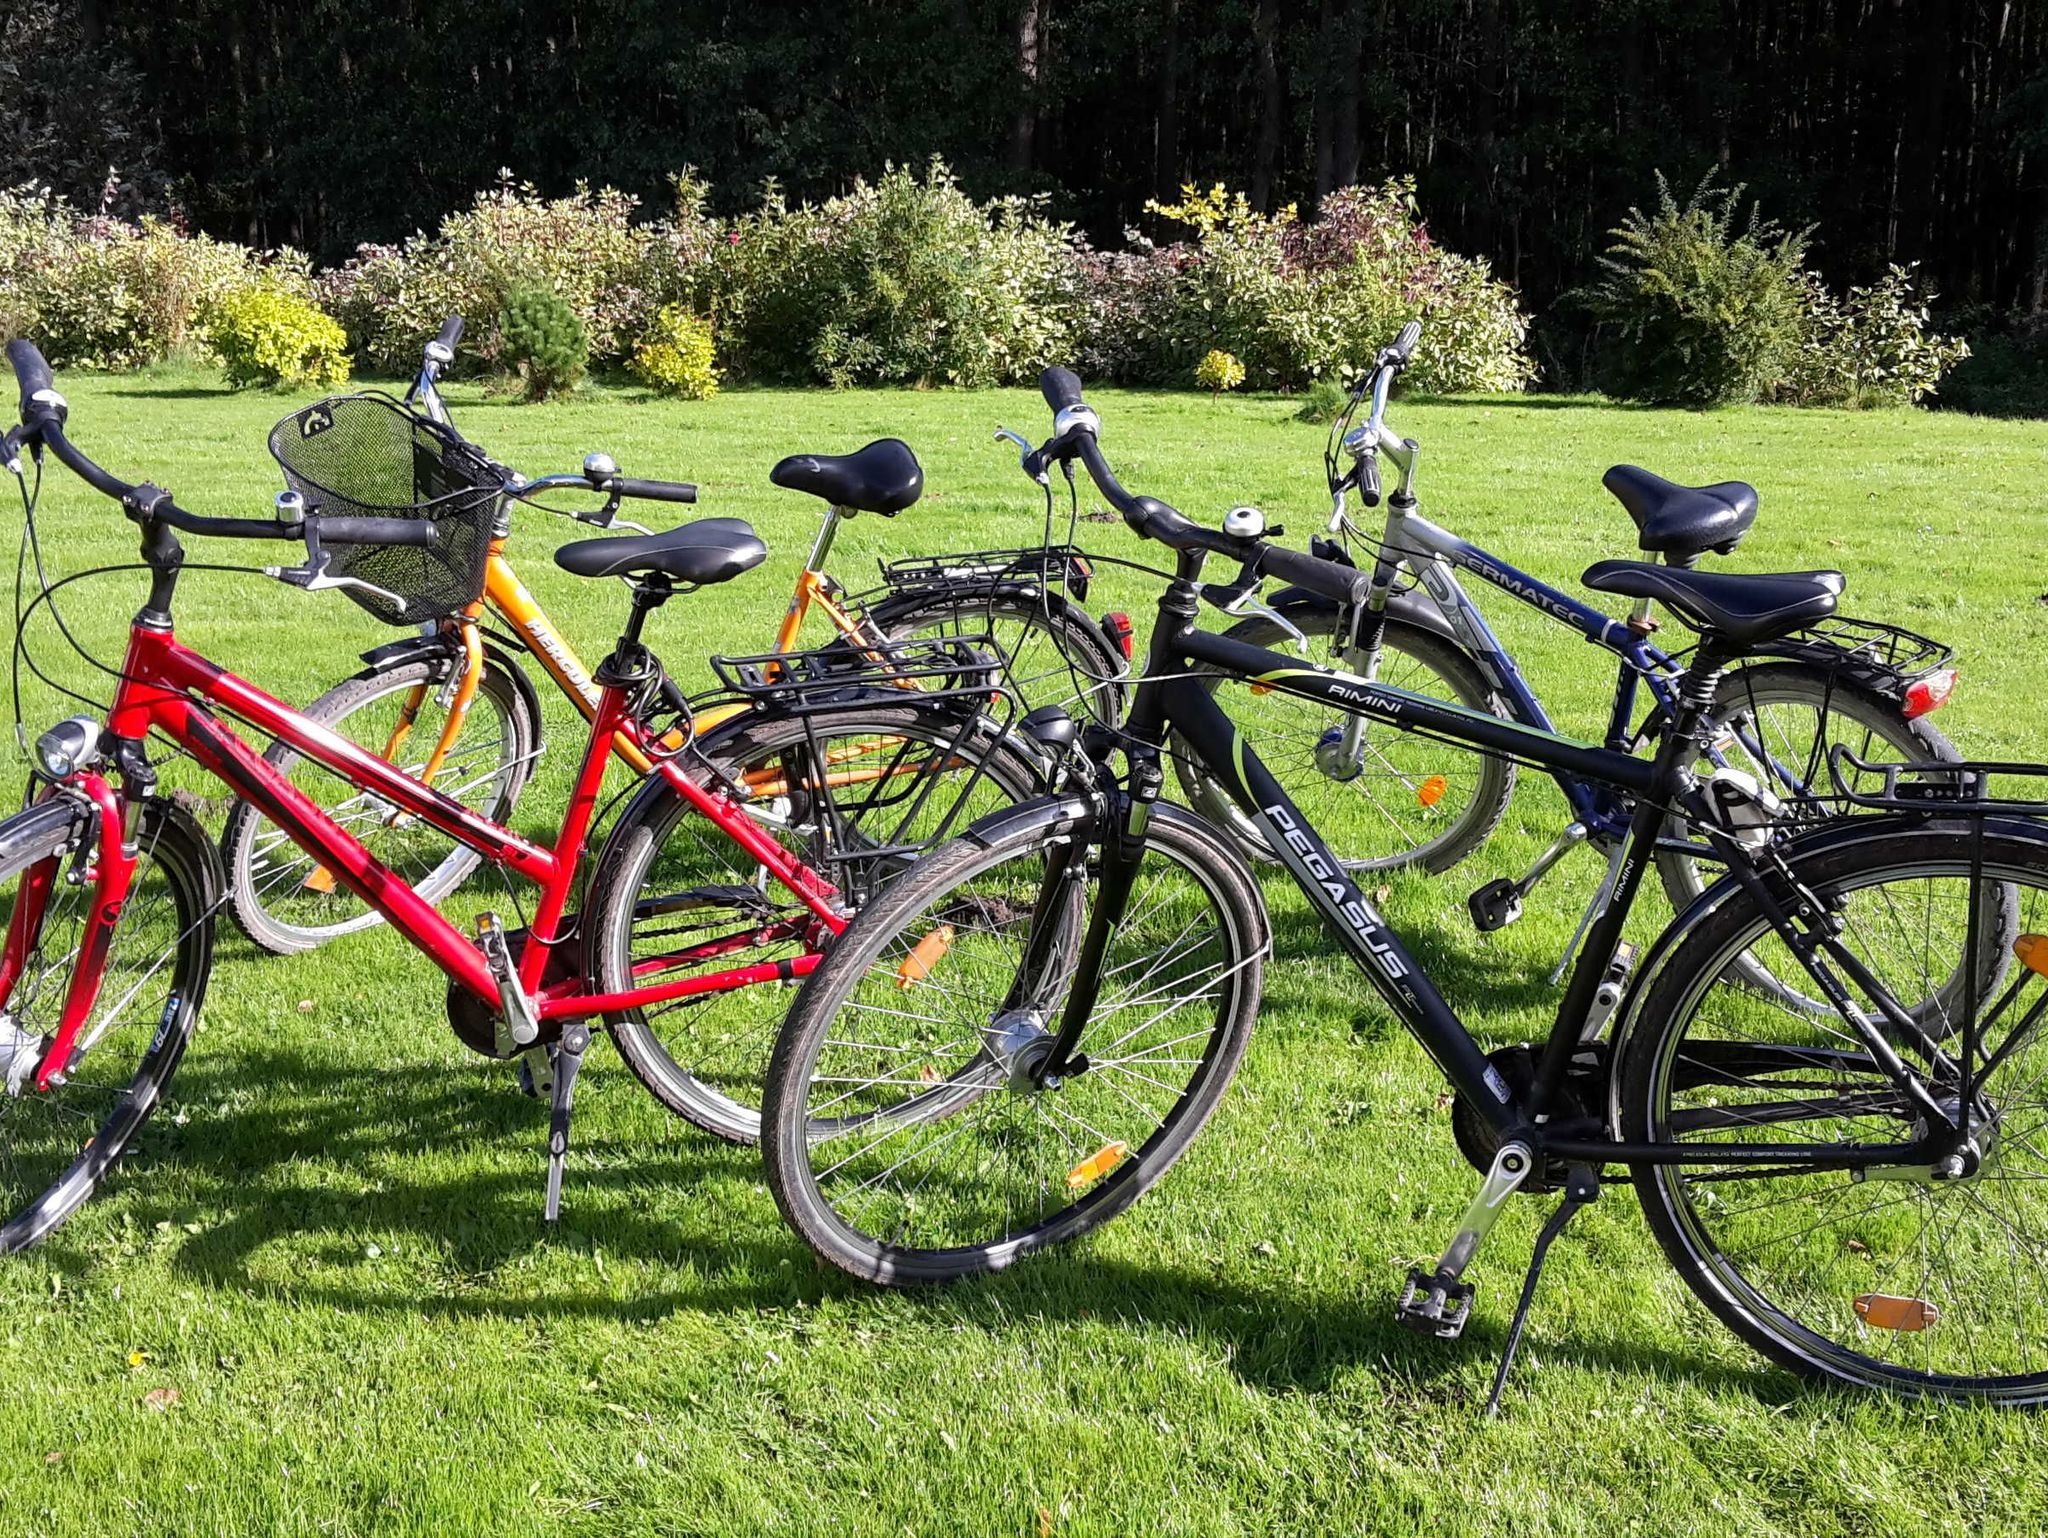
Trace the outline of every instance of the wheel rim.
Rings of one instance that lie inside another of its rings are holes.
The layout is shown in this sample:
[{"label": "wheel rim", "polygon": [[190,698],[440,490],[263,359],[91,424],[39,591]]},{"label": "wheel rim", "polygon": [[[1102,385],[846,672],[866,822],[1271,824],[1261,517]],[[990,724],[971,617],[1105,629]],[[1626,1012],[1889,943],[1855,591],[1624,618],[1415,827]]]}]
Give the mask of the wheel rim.
[{"label": "wheel rim", "polygon": [[[1984,1083],[1990,1152],[1981,1175],[1962,1181],[1853,1180],[1847,1171],[1789,1174],[1668,1168],[1653,1177],[1677,1234],[1721,1298],[1748,1317],[1791,1359],[1855,1381],[1909,1390],[2035,1400],[2048,1392],[2048,1033],[2033,1027]],[[1650,1082],[1649,1136],[1694,1142],[1910,1142],[1917,1124],[1847,1027],[1730,981],[1729,962],[1752,946],[1773,965],[1796,966],[1776,939],[1750,926],[1719,950],[1677,1010]],[[1938,977],[1961,972],[1967,920],[1968,862],[1952,859],[1843,881],[1845,942],[1899,998],[1938,996]],[[1978,989],[1989,1049],[2044,996],[2048,982],[1996,952],[1980,955]],[[2020,922],[2030,932],[2048,928],[2048,876],[2038,869],[1992,866],[1986,874],[2020,893]],[[1959,1044],[1961,1022],[1949,1015],[1947,1041]],[[1921,1303],[1939,1316],[1912,1327]]]},{"label": "wheel rim", "polygon": [[916,610],[889,628],[893,639],[988,635],[1008,662],[1006,684],[1018,701],[1019,713],[1056,705],[1078,719],[1115,720],[1120,699],[1120,675],[1112,675],[1093,651],[1071,656],[1060,646],[1064,627],[1049,614],[1020,601],[988,599],[980,602],[964,601],[946,607]]},{"label": "wheel rim", "polygon": [[1048,864],[1044,850],[999,851],[923,905],[874,951],[829,1020],[815,1028],[794,1071],[802,1087],[797,1156],[806,1197],[850,1250],[867,1254],[881,1279],[996,1269],[1032,1249],[1084,1229],[1130,1201],[1171,1163],[1234,1066],[1229,1028],[1258,969],[1241,914],[1198,865],[1153,844],[1102,968],[1103,992],[1077,1047],[1090,1066],[1055,1089],[1032,1086],[1029,1068],[1058,1026],[1081,930],[1076,903],[1052,910],[1061,930],[1038,977],[1021,977],[1034,904]]},{"label": "wheel rim", "polygon": [[[303,947],[378,924],[382,919],[273,823],[253,817],[234,865],[240,908],[255,912],[280,936]],[[477,865],[479,856],[418,819],[400,817],[384,799],[347,783],[301,755],[289,767],[293,780],[385,865],[431,902],[445,896]],[[514,791],[527,772],[524,738],[510,695],[480,687],[464,724],[433,780],[434,789],[496,821],[508,814]],[[418,716],[391,762],[414,779],[423,775],[446,718],[436,702],[437,683],[393,679],[327,728],[381,757],[401,729],[401,712],[419,695]]]}]

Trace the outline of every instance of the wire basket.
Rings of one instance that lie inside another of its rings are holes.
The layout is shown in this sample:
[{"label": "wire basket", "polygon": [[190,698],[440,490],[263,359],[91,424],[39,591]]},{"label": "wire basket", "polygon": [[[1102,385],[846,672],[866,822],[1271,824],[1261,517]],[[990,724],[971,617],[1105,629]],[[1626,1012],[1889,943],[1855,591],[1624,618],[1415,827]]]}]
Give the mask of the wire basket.
[{"label": "wire basket", "polygon": [[410,517],[432,521],[439,537],[428,546],[346,545],[329,549],[329,571],[379,590],[345,587],[341,590],[381,621],[408,627],[447,618],[473,603],[480,594],[506,472],[458,435],[379,392],[328,397],[282,419],[273,429],[268,443],[290,486],[305,497],[309,511],[336,516]]}]

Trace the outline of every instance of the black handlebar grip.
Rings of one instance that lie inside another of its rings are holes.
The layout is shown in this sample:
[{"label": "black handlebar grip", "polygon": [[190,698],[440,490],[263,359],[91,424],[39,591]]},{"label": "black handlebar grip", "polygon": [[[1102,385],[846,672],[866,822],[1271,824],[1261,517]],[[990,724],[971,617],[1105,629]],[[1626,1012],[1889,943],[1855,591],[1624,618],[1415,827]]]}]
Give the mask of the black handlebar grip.
[{"label": "black handlebar grip", "polygon": [[625,478],[613,476],[605,484],[605,489],[627,498],[686,504],[695,504],[699,490],[695,484]]},{"label": "black handlebar grip", "polygon": [[435,545],[441,537],[438,528],[430,521],[423,519],[368,517],[322,517],[317,520],[318,535],[323,543],[339,545],[392,545],[425,547]]},{"label": "black handlebar grip", "polygon": [[1261,571],[1341,604],[1356,604],[1364,601],[1371,584],[1370,575],[1355,568],[1280,546],[1268,545],[1262,551],[1258,560]]},{"label": "black handlebar grip", "polygon": [[461,315],[451,315],[444,320],[437,339],[440,344],[452,351],[460,341],[465,329],[465,322]]},{"label": "black handlebar grip", "polygon": [[20,410],[25,421],[31,411],[31,398],[37,391],[54,388],[52,373],[45,359],[33,342],[26,339],[14,339],[7,344],[6,353],[19,385]]},{"label": "black handlebar grip", "polygon": [[1406,323],[1398,335],[1392,350],[1397,356],[1401,364],[1405,366],[1409,361],[1421,335],[1421,326],[1419,321],[1412,320]]},{"label": "black handlebar grip", "polygon": [[1368,507],[1378,507],[1382,499],[1382,477],[1376,454],[1367,454],[1359,460],[1357,478],[1361,501]]},{"label": "black handlebar grip", "polygon": [[1082,385],[1077,376],[1065,367],[1053,366],[1043,371],[1040,378],[1041,391],[1047,403],[1056,413],[1069,407],[1082,404]]}]

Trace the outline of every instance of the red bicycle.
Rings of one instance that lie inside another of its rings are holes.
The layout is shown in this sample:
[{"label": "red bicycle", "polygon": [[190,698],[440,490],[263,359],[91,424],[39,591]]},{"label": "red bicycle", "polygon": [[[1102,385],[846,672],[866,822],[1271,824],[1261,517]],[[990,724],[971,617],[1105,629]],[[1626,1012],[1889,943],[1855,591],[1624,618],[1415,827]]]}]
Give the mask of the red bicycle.
[{"label": "red bicycle", "polygon": [[[546,1217],[557,1217],[574,1085],[595,1022],[678,1001],[757,998],[754,1022],[724,1033],[757,1084],[766,1057],[750,1046],[783,1012],[772,988],[808,975],[855,906],[937,836],[1036,787],[1040,761],[991,700],[989,654],[960,639],[912,643],[878,660],[890,686],[869,687],[838,653],[829,667],[782,655],[769,668],[727,663],[722,675],[762,712],[752,760],[779,753],[788,770],[785,815],[769,821],[741,809],[729,770],[693,752],[691,712],[640,637],[648,617],[676,594],[734,578],[762,561],[766,547],[743,521],[711,518],[648,537],[577,540],[556,551],[557,564],[582,577],[623,577],[632,592],[626,628],[595,676],[602,690],[572,793],[552,843],[537,842],[421,782],[180,643],[171,612],[184,556],[177,534],[303,542],[305,566],[265,571],[304,589],[331,585],[330,552],[364,545],[430,551],[441,536],[432,517],[331,516],[286,495],[271,521],[194,515],[155,485],[131,485],[94,464],[66,438],[67,407],[34,345],[16,340],[6,348],[21,390],[21,424],[6,434],[0,455],[18,476],[29,450],[37,481],[23,496],[32,525],[45,449],[139,525],[150,596],[135,618],[105,721],[77,715],[45,733],[35,745],[36,795],[0,828],[0,1212],[0,1253],[37,1243],[84,1201],[156,1107],[187,1045],[208,981],[223,880],[213,842],[160,787],[146,744],[165,738],[296,842],[447,974],[449,1022],[466,1044],[496,1058],[522,1056],[551,1104]],[[403,819],[416,819],[538,888],[529,922],[513,931],[487,912],[467,936],[223,720],[224,715],[292,748]],[[616,736],[635,744],[671,794],[636,797],[592,862],[585,858]],[[712,832],[755,873],[751,882],[693,882],[687,825]],[[734,1138],[758,1131],[757,1102],[701,1070],[689,1076]],[[613,481],[606,494],[692,502],[685,483]],[[435,480],[431,435],[411,451]],[[591,867],[582,911],[569,906],[585,865]],[[851,751],[889,759],[848,767]]]}]

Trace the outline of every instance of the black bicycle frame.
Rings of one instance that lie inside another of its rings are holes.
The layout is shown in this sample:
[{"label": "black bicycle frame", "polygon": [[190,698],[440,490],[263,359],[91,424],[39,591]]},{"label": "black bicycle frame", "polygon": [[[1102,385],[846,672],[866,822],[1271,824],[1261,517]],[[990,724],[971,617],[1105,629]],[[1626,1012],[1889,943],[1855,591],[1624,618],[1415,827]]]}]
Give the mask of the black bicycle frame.
[{"label": "black bicycle frame", "polygon": [[[1671,801],[1687,799],[1674,791],[1723,659],[1697,658],[1679,686],[1680,712],[1653,763],[1272,652],[1194,628],[1200,559],[1183,556],[1179,576],[1161,599],[1145,675],[1139,680],[1125,729],[1132,773],[1117,825],[1104,830],[1100,893],[1049,1063],[1053,1072],[1086,1067],[1069,1057],[1094,1006],[1100,956],[1122,914],[1142,853],[1144,824],[1162,779],[1157,756],[1170,728],[1229,791],[1381,996],[1457,1089],[1503,1138],[1515,1137],[1554,1160],[1635,1164],[1777,1164],[1822,1168],[1901,1163],[1902,1144],[1690,1144],[1622,1141],[1551,1120],[1597,989],[1619,941]],[[1528,1093],[1517,1093],[1205,687],[1189,666],[1198,664],[1357,715],[1441,736],[1625,789],[1637,802],[1614,889],[1579,954]],[[1882,1036],[1851,1015],[1876,1067],[1890,1075],[1932,1127],[1954,1126]],[[1755,875],[1745,882],[1781,936],[1797,932],[1784,903]],[[1722,831],[1704,823],[1704,834],[1731,869],[1748,872],[1747,853]],[[1806,964],[1835,1002],[1841,987],[1809,959]],[[1822,939],[1832,958],[1860,972],[1833,941]]]}]

